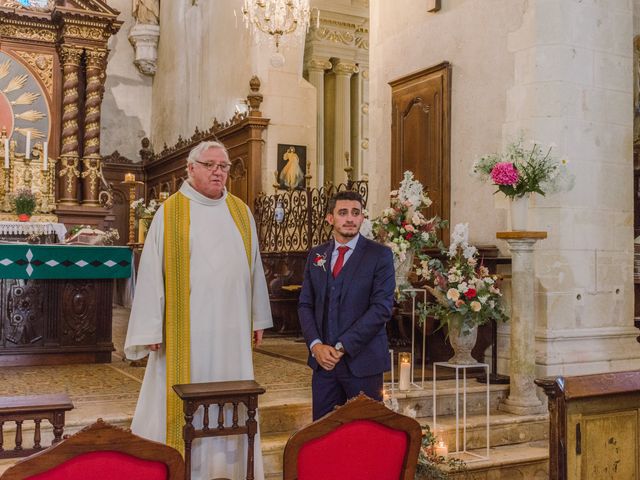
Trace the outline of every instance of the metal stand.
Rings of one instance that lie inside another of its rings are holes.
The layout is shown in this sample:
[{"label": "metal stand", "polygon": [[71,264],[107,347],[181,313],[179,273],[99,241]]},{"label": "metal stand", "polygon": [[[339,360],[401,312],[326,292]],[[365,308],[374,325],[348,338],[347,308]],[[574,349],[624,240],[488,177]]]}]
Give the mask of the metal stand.
[{"label": "metal stand", "polygon": [[411,288],[407,288],[402,290],[403,293],[408,293],[411,297],[412,301],[411,344],[411,383],[409,384],[419,389],[424,389],[425,385],[426,348],[426,328],[427,330],[426,320],[423,324],[421,368],[421,384],[419,385],[414,382],[415,344],[416,303],[416,298],[418,293],[422,293],[423,297],[423,302],[426,302],[427,296],[427,289]]},{"label": "metal stand", "polygon": [[510,380],[509,376],[503,375],[497,373],[497,322],[494,320],[491,321],[492,347],[491,352],[491,372],[487,381],[487,376],[484,374],[476,378],[477,382],[482,383],[490,382],[492,384],[509,384]]},{"label": "metal stand", "polygon": [[[455,433],[456,438],[455,445],[455,451],[449,453],[449,455],[458,454],[465,454],[476,458],[469,460],[464,460],[468,463],[476,461],[485,460],[489,458],[490,437],[490,385],[487,381],[486,388],[486,455],[483,456],[467,451],[467,431],[466,427],[467,423],[467,369],[476,368],[484,368],[487,377],[489,377],[489,365],[482,363],[463,365],[455,364],[451,364],[447,362],[433,362],[433,431],[437,432],[437,386],[436,366],[455,369],[455,379],[456,383],[455,400],[456,404],[455,409],[456,414]],[[463,429],[462,450],[460,450],[459,432],[460,428],[459,401],[460,388],[459,383],[460,370],[462,370],[463,378],[463,412],[462,419]]]}]

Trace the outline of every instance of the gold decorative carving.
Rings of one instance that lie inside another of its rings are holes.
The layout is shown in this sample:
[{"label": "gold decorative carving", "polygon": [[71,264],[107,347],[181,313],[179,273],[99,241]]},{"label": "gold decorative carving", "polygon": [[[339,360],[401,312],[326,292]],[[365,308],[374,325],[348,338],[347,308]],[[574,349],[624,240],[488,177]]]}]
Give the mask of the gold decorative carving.
[{"label": "gold decorative carving", "polygon": [[321,58],[315,57],[307,60],[307,69],[311,71],[323,71],[328,70],[332,68],[332,64],[330,60],[326,58]]},{"label": "gold decorative carving", "polygon": [[76,178],[79,178],[80,173],[77,167],[78,165],[78,158],[70,156],[61,156],[60,158],[61,168],[58,174],[61,178],[66,176],[66,192],[71,198],[71,194],[75,191],[76,183]]},{"label": "gold decorative carving", "polygon": [[91,199],[98,199],[98,187],[100,175],[100,157],[95,157],[93,158],[83,158],[83,170],[81,176],[83,179],[89,177],[90,195]]},{"label": "gold decorative carving", "polygon": [[331,30],[325,27],[322,27],[316,30],[316,36],[320,39],[325,40],[336,43],[341,43],[346,45],[350,45],[354,44],[355,36],[352,32],[346,31]]},{"label": "gold decorative carving", "polygon": [[67,25],[64,29],[64,35],[67,37],[78,38],[87,40],[100,40],[100,41],[104,39],[104,30],[96,27],[92,27],[83,25]]},{"label": "gold decorative carving", "polygon": [[0,26],[0,37],[10,37],[20,39],[34,40],[52,43],[56,41],[56,32],[50,29],[49,25],[45,24],[32,24],[24,25],[4,24]]},{"label": "gold decorative carving", "polygon": [[28,65],[32,67],[35,72],[43,83],[49,96],[53,97],[53,55],[39,53],[20,51],[16,51]]},{"label": "gold decorative carving", "polygon": [[40,95],[39,93],[28,92],[24,92],[15,100],[10,102],[13,105],[29,105],[33,103]]}]

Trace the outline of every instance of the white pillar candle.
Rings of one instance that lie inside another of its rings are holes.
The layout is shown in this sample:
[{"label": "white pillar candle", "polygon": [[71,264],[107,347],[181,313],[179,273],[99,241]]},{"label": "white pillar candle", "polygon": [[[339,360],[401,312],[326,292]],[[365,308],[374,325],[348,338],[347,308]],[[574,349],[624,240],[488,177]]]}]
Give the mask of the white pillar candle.
[{"label": "white pillar candle", "polygon": [[25,157],[26,159],[30,159],[31,151],[31,130],[28,130],[26,136],[26,146]]},{"label": "white pillar candle", "polygon": [[48,168],[48,142],[45,141],[43,144],[43,170],[45,170],[45,172]]},{"label": "white pillar candle", "polygon": [[448,455],[448,446],[446,445],[444,441],[438,441],[435,447],[435,452],[437,456],[441,456],[446,458]]},{"label": "white pillar candle", "polygon": [[409,362],[405,362],[401,361],[399,365],[400,369],[399,378],[399,390],[409,390],[411,381],[410,378],[411,370],[411,366]]},{"label": "white pillar candle", "polygon": [[4,139],[4,168],[7,169],[9,168],[9,139]]}]

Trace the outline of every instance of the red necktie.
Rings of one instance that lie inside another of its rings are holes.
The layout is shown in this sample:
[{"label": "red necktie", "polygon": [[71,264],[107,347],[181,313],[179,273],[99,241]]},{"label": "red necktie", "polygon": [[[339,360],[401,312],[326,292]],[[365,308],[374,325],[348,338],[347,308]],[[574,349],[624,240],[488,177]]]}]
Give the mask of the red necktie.
[{"label": "red necktie", "polygon": [[342,246],[338,247],[338,249],[339,254],[332,271],[333,277],[336,278],[339,274],[343,266],[344,262],[344,259],[346,252],[351,248],[347,246]]}]

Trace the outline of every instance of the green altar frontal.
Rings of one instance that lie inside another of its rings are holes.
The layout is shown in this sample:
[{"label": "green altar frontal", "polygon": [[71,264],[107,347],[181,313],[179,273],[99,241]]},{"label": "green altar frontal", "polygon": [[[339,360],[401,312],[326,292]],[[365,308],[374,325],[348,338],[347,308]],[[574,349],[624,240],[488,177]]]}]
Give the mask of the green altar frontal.
[{"label": "green altar frontal", "polygon": [[59,245],[4,244],[0,244],[0,279],[96,279],[127,278],[131,276],[132,252],[129,247],[115,246]]}]

